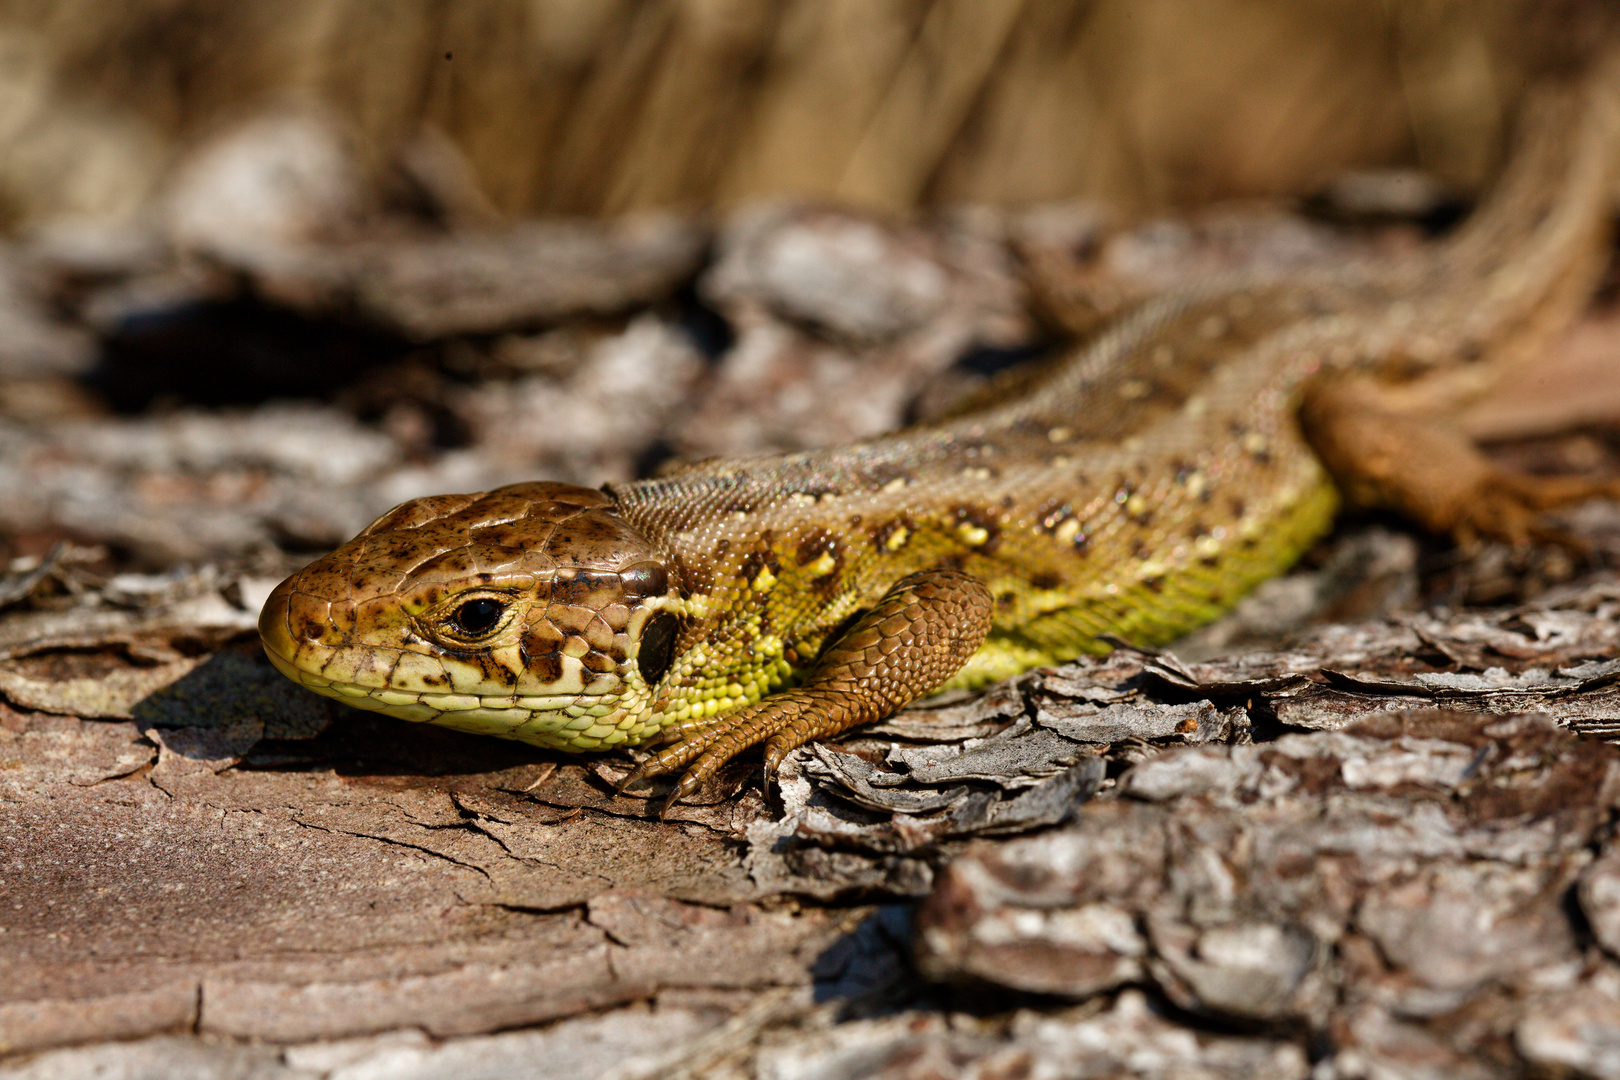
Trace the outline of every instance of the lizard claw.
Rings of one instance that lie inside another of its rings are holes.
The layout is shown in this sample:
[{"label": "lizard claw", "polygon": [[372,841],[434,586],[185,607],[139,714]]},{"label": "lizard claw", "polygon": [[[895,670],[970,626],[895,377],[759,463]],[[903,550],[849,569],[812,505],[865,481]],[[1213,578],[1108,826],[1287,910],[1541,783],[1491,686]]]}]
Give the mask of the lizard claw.
[{"label": "lizard claw", "polygon": [[659,767],[659,760],[656,755],[643,760],[633,768],[613,786],[614,794],[619,795],[625,794],[630,787],[636,784],[665,774],[668,770]]},{"label": "lizard claw", "polygon": [[669,814],[675,806],[685,798],[695,792],[702,783],[692,773],[688,772],[681,777],[663,803],[659,811],[658,818],[661,823],[665,822]]}]

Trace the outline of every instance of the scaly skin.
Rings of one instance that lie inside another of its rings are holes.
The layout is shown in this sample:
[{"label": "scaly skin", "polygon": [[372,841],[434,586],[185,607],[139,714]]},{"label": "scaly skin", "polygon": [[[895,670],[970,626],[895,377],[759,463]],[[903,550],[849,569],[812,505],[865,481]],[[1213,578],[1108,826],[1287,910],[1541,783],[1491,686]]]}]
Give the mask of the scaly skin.
[{"label": "scaly skin", "polygon": [[[1452,241],[1399,265],[1346,267],[1282,280],[1221,280],[1152,301],[1071,357],[1016,401],[843,449],[698,464],[668,477],[590,490],[547,482],[408,502],[278,587],[259,622],[271,661],[298,682],[362,708],[576,752],[665,740],[637,776],[687,769],[672,802],[745,747],[765,742],[768,768],[795,746],[883,716],[940,685],[972,687],[1036,666],[1103,650],[1103,633],[1145,644],[1165,642],[1223,612],[1256,583],[1285,569],[1330,525],[1338,497],[1298,418],[1305,400],[1340,473],[1360,468],[1334,417],[1335,379],[1395,365],[1410,373],[1533,347],[1577,311],[1600,266],[1617,140],[1612,71],[1548,95],[1527,125],[1531,136],[1490,203]],[[1433,475],[1409,485],[1381,458],[1375,479],[1437,529],[1499,533],[1544,502],[1491,475],[1426,512]]]}]

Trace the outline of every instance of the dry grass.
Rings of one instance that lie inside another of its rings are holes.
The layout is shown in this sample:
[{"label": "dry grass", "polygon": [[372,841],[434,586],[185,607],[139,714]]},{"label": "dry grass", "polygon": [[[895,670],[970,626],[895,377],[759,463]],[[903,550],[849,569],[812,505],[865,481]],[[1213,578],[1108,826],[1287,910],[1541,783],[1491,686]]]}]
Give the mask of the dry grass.
[{"label": "dry grass", "polygon": [[139,205],[186,148],[234,119],[271,105],[317,103],[341,119],[378,176],[424,139],[457,150],[485,201],[504,214],[607,214],[652,207],[696,208],[791,192],[891,210],[967,200],[1020,201],[1093,196],[1134,211],[1249,194],[1309,189],[1348,165],[1414,161],[1462,188],[1482,182],[1495,159],[1501,118],[1523,75],[1511,44],[1517,5],[1506,0],[924,0],[321,0],[291,5],[274,0],[0,0],[0,220],[19,225],[65,213],[118,214]]}]

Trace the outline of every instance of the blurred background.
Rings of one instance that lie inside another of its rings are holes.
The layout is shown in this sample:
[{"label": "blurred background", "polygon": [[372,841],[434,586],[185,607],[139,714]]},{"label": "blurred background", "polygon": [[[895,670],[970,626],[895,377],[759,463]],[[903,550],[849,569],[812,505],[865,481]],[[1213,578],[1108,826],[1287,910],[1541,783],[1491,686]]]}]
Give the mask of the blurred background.
[{"label": "blurred background", "polygon": [[[350,157],[352,196],[402,196],[401,183],[455,186],[462,211],[499,217],[732,207],[758,197],[809,196],[892,212],[967,202],[1011,203],[1093,197],[1136,212],[1236,196],[1310,191],[1351,165],[1413,163],[1463,191],[1484,181],[1497,154],[1502,116],[1524,81],[1525,4],[1471,0],[674,0],[318,0],[292,5],[263,0],[8,0],[0,37],[0,211],[11,230],[45,227],[66,217],[128,218],[152,202],[202,144],[269,112],[317,114]],[[1570,3],[1534,5],[1556,19]]]},{"label": "blurred background", "polygon": [[[265,578],[347,537],[395,501],[543,476],[589,484],[648,474],[673,459],[798,448],[859,438],[932,413],[1010,363],[1044,354],[1146,294],[1232,266],[1289,267],[1408,250],[1451,225],[1496,172],[1523,87],[1599,40],[1602,3],[1458,0],[371,0],[0,0],[0,554],[31,574],[48,552],[73,550],[102,572],[235,560]],[[1542,411],[1590,425],[1620,411],[1587,371]],[[1610,443],[1594,435],[1571,451],[1581,468],[1602,466]],[[1486,434],[1520,433],[1499,416]]]}]

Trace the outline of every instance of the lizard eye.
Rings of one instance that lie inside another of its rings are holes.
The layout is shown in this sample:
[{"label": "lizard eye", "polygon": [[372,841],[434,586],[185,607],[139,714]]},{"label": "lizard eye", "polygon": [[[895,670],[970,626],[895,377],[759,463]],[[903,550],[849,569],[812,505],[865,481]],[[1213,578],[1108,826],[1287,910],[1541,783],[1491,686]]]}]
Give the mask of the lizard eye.
[{"label": "lizard eye", "polygon": [[656,685],[668,671],[672,663],[678,622],[675,616],[667,612],[662,612],[652,617],[642,632],[637,658],[637,664],[643,679],[649,687]]},{"label": "lizard eye", "polygon": [[466,602],[458,607],[451,616],[451,625],[458,632],[469,637],[478,637],[493,629],[499,622],[506,609],[506,605],[497,600],[486,597],[480,597]]}]

